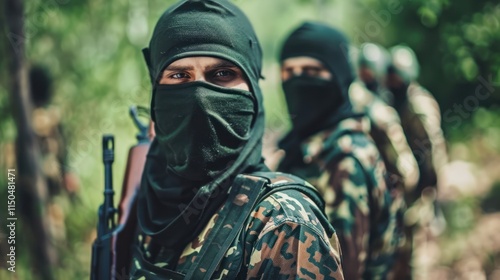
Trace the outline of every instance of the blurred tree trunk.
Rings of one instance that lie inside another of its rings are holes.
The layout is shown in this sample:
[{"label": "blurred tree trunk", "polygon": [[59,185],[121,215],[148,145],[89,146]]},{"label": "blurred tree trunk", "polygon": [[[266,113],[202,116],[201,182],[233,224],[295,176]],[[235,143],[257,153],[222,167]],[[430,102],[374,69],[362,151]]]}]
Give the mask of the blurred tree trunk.
[{"label": "blurred tree trunk", "polygon": [[17,129],[16,149],[17,167],[17,195],[16,203],[22,218],[23,233],[18,231],[18,236],[23,235],[27,237],[32,265],[35,271],[34,278],[45,279],[53,279],[52,268],[56,260],[56,251],[50,237],[47,215],[47,186],[41,171],[40,160],[40,153],[31,124],[32,105],[29,94],[27,67],[25,61],[25,46],[26,36],[24,32],[24,9],[23,0],[5,0],[5,17],[7,25],[7,34],[10,44],[7,48],[7,57],[9,61],[9,79],[11,108]]}]

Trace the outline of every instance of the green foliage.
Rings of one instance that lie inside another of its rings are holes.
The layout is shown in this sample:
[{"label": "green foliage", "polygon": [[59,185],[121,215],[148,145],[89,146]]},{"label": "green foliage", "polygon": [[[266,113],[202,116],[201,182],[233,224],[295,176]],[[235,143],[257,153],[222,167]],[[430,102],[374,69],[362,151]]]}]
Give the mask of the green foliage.
[{"label": "green foliage", "polygon": [[493,185],[489,193],[482,199],[481,203],[481,207],[483,211],[491,213],[492,212],[500,212],[500,204],[498,203],[500,200],[500,181],[493,184]]},{"label": "green foliage", "polygon": [[449,201],[441,205],[447,222],[447,234],[453,237],[467,232],[473,229],[474,224],[478,214],[475,209],[477,208],[478,202],[476,198],[468,197],[455,201]]}]

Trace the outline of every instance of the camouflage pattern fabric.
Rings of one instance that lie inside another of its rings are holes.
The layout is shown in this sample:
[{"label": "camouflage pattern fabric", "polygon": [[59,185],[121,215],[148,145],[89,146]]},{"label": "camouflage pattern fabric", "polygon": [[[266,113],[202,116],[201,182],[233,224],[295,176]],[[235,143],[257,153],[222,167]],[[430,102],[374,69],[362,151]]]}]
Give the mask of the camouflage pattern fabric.
[{"label": "camouflage pattern fabric", "polygon": [[68,189],[64,177],[68,172],[67,163],[67,149],[62,129],[61,118],[60,111],[55,107],[48,106],[44,108],[40,107],[33,110],[32,117],[32,121],[36,142],[40,149],[42,172],[47,185],[49,200],[47,206],[47,218],[51,236],[54,243],[66,242],[66,233],[65,214],[60,202],[57,202],[56,197],[63,193],[67,193]]},{"label": "camouflage pattern fabric", "polygon": [[63,136],[62,133],[62,127],[60,121],[60,112],[55,108],[36,108],[33,112],[33,127],[38,144],[40,148],[42,159],[42,165],[43,173],[47,181],[47,185],[49,190],[49,194],[53,196],[59,193],[64,189],[63,176],[66,171],[66,164],[67,154]]},{"label": "camouflage pattern fabric", "polygon": [[[321,225],[328,222],[316,204],[306,195],[294,190],[284,190],[272,194],[259,203],[251,213],[242,238],[237,238],[227,252],[218,267],[213,279],[344,279],[340,261],[341,257],[339,241],[336,235],[330,227],[328,231]],[[169,268],[186,275],[193,268],[193,264],[201,251],[210,232],[219,219],[219,215],[226,206],[223,206],[212,218],[198,237],[189,244],[183,251],[175,264],[169,263],[172,254],[164,251],[161,247],[153,248],[147,237],[139,234],[138,239],[143,256],[151,263],[160,268]],[[132,279],[159,279],[155,272],[143,268],[143,263],[135,256],[132,263]],[[289,177],[281,173],[274,173],[271,184],[279,184],[290,181]],[[243,257],[241,270],[236,271],[238,275],[234,275],[235,264]],[[247,203],[244,199],[232,203]]]},{"label": "camouflage pattern fabric", "polygon": [[[441,116],[439,106],[433,96],[416,82],[412,82],[408,87],[406,103],[396,107],[401,119],[402,126],[411,149],[419,168],[420,176],[417,186],[413,192],[406,193],[405,198],[408,208],[404,217],[404,243],[397,253],[397,260],[391,279],[412,279],[414,268],[412,264],[412,259],[414,243],[414,232],[419,228],[429,227],[433,222],[438,221],[435,214],[440,212],[436,207],[437,177],[440,168],[444,166],[448,161],[445,141],[441,127]],[[441,222],[433,223],[440,227],[444,226]]]},{"label": "camouflage pattern fabric", "polygon": [[387,169],[391,183],[397,187],[403,189],[407,193],[411,193],[419,181],[419,171],[417,163],[406,139],[397,111],[385,103],[382,99],[371,92],[359,82],[354,82],[349,89],[349,96],[353,105],[353,109],[357,112],[364,112],[370,120],[371,125],[370,134],[374,141],[383,159]]},{"label": "camouflage pattern fabric", "polygon": [[[394,252],[399,243],[401,214],[404,206],[404,201],[400,191],[389,186],[386,179],[386,170],[376,146],[367,134],[370,128],[368,118],[352,118],[341,121],[335,129],[318,133],[307,140],[303,145],[304,159],[312,176],[306,177],[323,195],[326,205],[326,213],[338,235],[343,253],[343,268],[346,279],[384,279],[393,262]],[[317,172],[312,172],[311,166],[315,168]]]},{"label": "camouflage pattern fabric", "polygon": [[409,198],[407,202],[411,204],[419,198],[423,190],[428,187],[435,188],[437,183],[437,174],[440,168],[444,166],[448,161],[446,149],[446,144],[441,127],[441,117],[439,105],[431,94],[417,83],[411,83],[407,91],[407,102],[396,108],[400,116],[402,125],[404,131],[408,142],[416,160],[420,171],[420,177],[417,188]]}]

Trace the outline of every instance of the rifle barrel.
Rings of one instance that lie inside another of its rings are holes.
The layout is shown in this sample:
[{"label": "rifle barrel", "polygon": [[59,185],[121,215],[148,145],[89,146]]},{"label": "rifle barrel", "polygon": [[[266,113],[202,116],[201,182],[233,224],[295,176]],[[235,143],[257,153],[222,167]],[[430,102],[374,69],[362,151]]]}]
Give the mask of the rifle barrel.
[{"label": "rifle barrel", "polygon": [[107,224],[105,234],[110,233],[114,229],[115,225],[114,216],[115,210],[113,200],[114,192],[113,188],[112,173],[112,165],[114,161],[114,135],[103,135],[103,160],[105,167],[105,186],[104,195],[105,199],[104,204],[105,221]]},{"label": "rifle barrel", "polygon": [[112,165],[114,161],[114,135],[104,135],[102,140],[103,148],[103,160],[105,168],[105,177],[104,182],[105,186],[104,191],[104,203],[99,208],[99,218],[97,228],[97,236],[92,248],[91,275],[91,280],[99,280],[110,279],[111,275],[111,245],[112,237],[111,233],[115,230],[115,217],[116,209],[114,208],[113,199],[114,194],[112,176]]}]

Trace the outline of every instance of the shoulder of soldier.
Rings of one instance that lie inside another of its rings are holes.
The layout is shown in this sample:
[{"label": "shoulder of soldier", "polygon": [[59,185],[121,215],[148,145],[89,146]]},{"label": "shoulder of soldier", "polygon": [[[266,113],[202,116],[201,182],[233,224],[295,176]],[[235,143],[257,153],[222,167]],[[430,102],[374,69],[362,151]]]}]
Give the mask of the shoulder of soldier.
[{"label": "shoulder of soldier", "polygon": [[[326,243],[333,233],[333,229],[325,216],[321,205],[303,192],[293,189],[285,189],[274,192],[257,204],[251,216],[249,227],[260,227],[259,229],[255,228],[252,231],[261,233],[278,228],[282,225],[291,223],[299,225],[306,226],[316,232]],[[277,186],[291,184],[301,184],[303,188],[306,188],[313,192],[317,192],[314,187],[304,180],[298,177],[288,174],[277,172],[268,173],[266,177],[271,177],[271,185]],[[321,200],[320,204],[324,203]]]},{"label": "shoulder of soldier", "polygon": [[[319,221],[316,213],[320,213],[321,210],[318,207],[308,196],[295,190],[284,190],[272,194],[257,206],[270,211],[273,218],[273,224],[277,224],[284,221],[288,221],[310,225],[319,225]],[[273,226],[271,223],[267,226]]]},{"label": "shoulder of soldier", "polygon": [[[340,263],[340,245],[331,225],[324,214],[317,206],[315,202],[305,194],[293,189],[286,189],[271,194],[256,206],[247,227],[245,241],[249,253],[248,276],[252,279],[259,279],[264,276],[277,279],[287,279],[294,275],[301,279],[307,276],[312,277],[312,274],[316,277],[328,275],[333,279],[342,279]],[[302,249],[298,250],[299,245]]]},{"label": "shoulder of soldier", "polygon": [[61,122],[60,112],[57,108],[53,107],[49,107],[47,108],[37,108],[33,110],[32,117],[33,128],[36,134],[40,136],[49,136],[54,133],[54,130],[57,129]]},{"label": "shoulder of soldier", "polygon": [[338,143],[340,147],[345,153],[352,154],[357,157],[360,154],[374,154],[372,153],[378,154],[378,151],[374,142],[372,138],[366,133],[351,133],[342,135],[338,140]]},{"label": "shoulder of soldier", "polygon": [[365,134],[361,133],[355,133],[353,134],[347,134],[343,136],[339,139],[339,145],[344,152],[348,156],[343,158],[343,160],[350,160],[353,158],[355,158],[359,164],[358,167],[364,169],[367,173],[384,164],[383,163],[380,153],[377,147],[371,137]]},{"label": "shoulder of soldier", "polygon": [[341,263],[341,250],[339,242],[335,233],[330,238],[318,232],[315,225],[294,222],[292,221],[284,221],[261,232],[258,239],[252,242],[251,252],[248,256],[248,267],[247,279],[343,279]]},{"label": "shoulder of soldier", "polygon": [[397,111],[386,103],[380,98],[376,98],[371,104],[367,113],[371,120],[373,124],[380,128],[385,129],[393,125],[399,125],[401,121],[397,112]]},{"label": "shoulder of soldier", "polygon": [[426,114],[440,114],[440,110],[439,105],[437,101],[433,95],[426,89],[417,83],[412,83],[408,89],[408,98],[411,105],[415,113]]},{"label": "shoulder of soldier", "polygon": [[377,148],[373,140],[368,133],[370,130],[370,123],[366,117],[343,120],[332,133],[327,138],[323,140],[323,148],[320,154],[320,160],[323,161],[326,166],[335,166],[335,163],[347,156],[355,157],[359,159],[368,157],[372,157],[376,158],[380,156]]},{"label": "shoulder of soldier", "polygon": [[354,81],[350,86],[348,91],[348,95],[351,102],[353,106],[354,112],[365,112],[368,108],[375,98],[375,95],[365,87],[362,83],[358,81]]},{"label": "shoulder of soldier", "polygon": [[363,83],[356,81],[351,84],[349,91],[349,98],[354,108],[353,108],[355,112],[365,112],[371,121],[378,123],[385,124],[392,122],[400,122],[399,120],[398,113],[381,98],[361,84]]},{"label": "shoulder of soldier", "polygon": [[424,97],[428,98],[435,99],[433,95],[424,87],[420,84],[416,82],[411,82],[408,88],[408,96],[411,97]]}]

